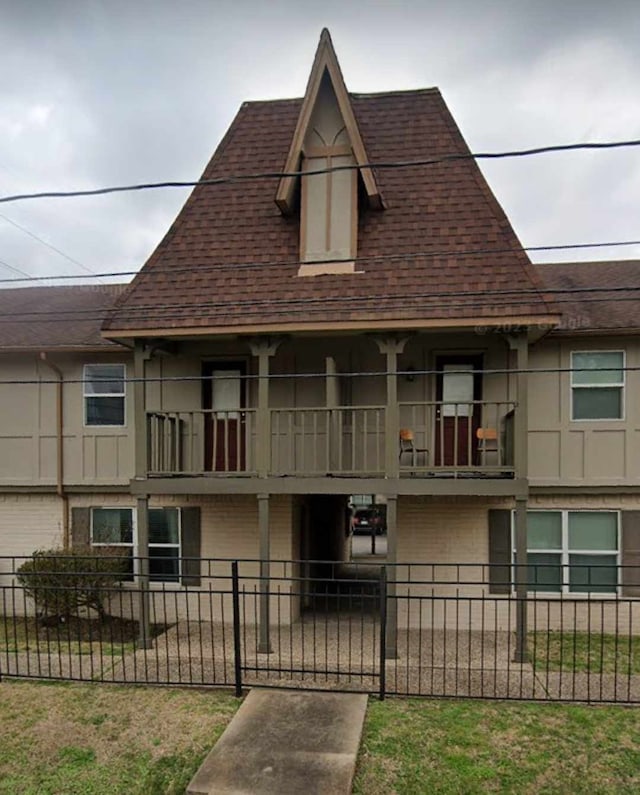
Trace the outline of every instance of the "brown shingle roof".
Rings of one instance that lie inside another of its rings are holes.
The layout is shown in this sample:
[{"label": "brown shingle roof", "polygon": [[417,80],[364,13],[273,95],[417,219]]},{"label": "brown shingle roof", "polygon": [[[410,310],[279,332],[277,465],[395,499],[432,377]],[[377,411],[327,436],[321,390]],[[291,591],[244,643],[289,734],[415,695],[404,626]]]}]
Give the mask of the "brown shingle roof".
[{"label": "brown shingle roof", "polygon": [[[623,333],[640,330],[640,260],[536,264],[535,268],[548,288],[560,291],[553,296],[563,314],[561,325],[555,333],[569,334],[595,332]],[[575,292],[581,288],[596,288],[592,291]]]},{"label": "brown shingle roof", "polygon": [[53,349],[86,350],[117,348],[115,344],[103,338],[100,333],[100,328],[108,310],[124,289],[124,285],[96,285],[92,286],[42,286],[0,290],[0,351],[15,350],[49,350]]},{"label": "brown shingle roof", "polygon": [[[104,328],[118,337],[117,331],[276,324],[283,329],[306,320],[316,322],[488,318],[548,314],[553,311],[537,292],[538,278],[504,214],[472,159],[422,167],[377,170],[376,177],[388,208],[383,211],[362,210],[358,235],[358,267],[366,274],[298,278],[299,219],[283,217],[274,203],[277,180],[265,179],[207,187],[196,187],[161,243],[125,293]],[[469,151],[437,88],[419,91],[350,96],[368,154],[373,162],[416,160]],[[204,179],[282,170],[302,100],[244,103],[204,173]],[[461,290],[479,291],[484,297],[471,299],[454,296]],[[493,290],[531,291],[523,295],[493,296]],[[400,260],[386,257],[422,251],[423,255]],[[463,255],[469,251],[498,251],[499,253]],[[263,263],[258,267],[242,267],[247,263]]]}]

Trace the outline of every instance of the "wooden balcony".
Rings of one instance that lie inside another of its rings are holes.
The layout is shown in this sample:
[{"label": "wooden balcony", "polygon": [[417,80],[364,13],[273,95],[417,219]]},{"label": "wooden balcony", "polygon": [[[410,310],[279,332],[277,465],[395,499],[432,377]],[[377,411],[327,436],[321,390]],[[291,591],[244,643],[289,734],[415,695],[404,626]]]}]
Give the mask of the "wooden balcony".
[{"label": "wooden balcony", "polygon": [[201,409],[190,411],[147,411],[147,472],[149,477],[258,477],[337,477],[384,478],[392,477],[509,478],[514,476],[513,427],[516,405],[513,401],[475,401],[459,404],[429,401],[399,404],[392,409],[399,424],[391,429],[386,406],[338,406],[334,408],[272,408],[261,418],[256,409],[228,412]]}]

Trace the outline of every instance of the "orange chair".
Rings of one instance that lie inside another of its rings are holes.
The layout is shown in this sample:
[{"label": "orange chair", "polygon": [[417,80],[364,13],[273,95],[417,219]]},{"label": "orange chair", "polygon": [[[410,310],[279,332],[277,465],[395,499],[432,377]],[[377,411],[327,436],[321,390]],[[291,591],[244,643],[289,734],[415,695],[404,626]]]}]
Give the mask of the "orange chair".
[{"label": "orange chair", "polygon": [[404,428],[399,430],[399,461],[402,465],[402,456],[408,452],[411,456],[411,464],[414,469],[417,465],[418,454],[424,454],[426,459],[428,455],[428,448],[424,447],[415,447],[414,434],[412,429]]},{"label": "orange chair", "polygon": [[483,428],[481,427],[476,430],[476,437],[478,442],[477,449],[481,457],[482,464],[486,464],[486,453],[499,453],[498,438],[498,433],[496,428]]}]

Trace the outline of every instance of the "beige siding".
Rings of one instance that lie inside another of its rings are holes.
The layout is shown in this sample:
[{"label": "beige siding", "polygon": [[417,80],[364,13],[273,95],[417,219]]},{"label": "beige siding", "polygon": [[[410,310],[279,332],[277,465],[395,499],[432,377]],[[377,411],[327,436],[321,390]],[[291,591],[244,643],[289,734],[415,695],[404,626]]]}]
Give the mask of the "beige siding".
[{"label": "beige siding", "polygon": [[[244,589],[246,618],[249,623],[254,623],[258,613],[259,538],[257,500],[255,496],[235,496],[227,495],[178,497],[174,495],[162,495],[150,499],[150,507],[201,506],[202,569],[201,588],[184,589],[181,585],[152,583],[153,614],[171,622],[179,619],[232,621],[231,580],[231,559],[239,560],[240,586]],[[271,564],[271,576],[276,577],[290,577],[293,572],[290,562],[294,556],[294,541],[298,536],[292,532],[293,510],[291,497],[277,496],[270,499],[271,559],[288,562]],[[271,606],[274,617],[279,614],[281,620],[288,622],[291,610],[298,611],[298,598],[290,595],[295,589],[291,581],[273,582]],[[135,501],[128,495],[102,495],[96,494],[73,498],[72,507],[125,506],[135,507]],[[125,584],[125,597],[114,600],[113,611],[127,615],[138,615],[138,604],[136,594],[127,593]]]},{"label": "beige siding", "polygon": [[[23,381],[19,384],[0,385],[0,402],[3,410],[0,419],[0,484],[20,486],[33,485],[55,485],[57,472],[56,386],[52,383],[27,383],[55,381],[57,375],[33,354],[19,356],[3,356],[0,361],[2,380]],[[64,385],[64,481],[66,485],[126,485],[133,473],[133,415],[131,385],[126,390],[126,426],[114,428],[85,427],[82,378],[84,364],[104,362],[126,363],[128,376],[133,374],[130,355],[123,351],[122,355],[103,354],[79,356],[59,355],[50,358],[62,370],[65,380],[77,382]]]},{"label": "beige siding", "polygon": [[[62,543],[62,505],[58,497],[50,495],[0,495],[0,573],[12,571],[12,563],[3,556],[28,556],[38,549],[54,548]],[[7,584],[1,577],[3,586]]]},{"label": "beige siding", "polygon": [[[530,376],[529,425],[529,477],[532,485],[572,485],[599,486],[636,485],[640,476],[640,404],[636,397],[640,383],[640,372],[633,369],[640,365],[640,344],[636,338],[558,338],[542,341],[531,349],[530,364],[532,369],[558,369],[566,372],[534,373]],[[624,350],[628,369],[625,375],[624,420],[571,421],[571,375],[567,370],[571,365],[571,351]]]},{"label": "beige siding", "polygon": [[[398,605],[399,626],[495,630],[515,630],[515,601],[509,597],[491,595],[486,584],[488,556],[488,508],[512,508],[508,500],[491,502],[457,498],[448,499],[408,497],[398,499],[398,560],[402,565],[398,566],[398,593],[400,597],[409,595],[427,597],[422,603],[400,598]],[[539,594],[529,602],[529,631],[575,627],[576,631],[615,632],[640,634],[640,599],[588,598],[577,595],[562,600]],[[532,498],[529,508],[640,510],[640,496],[568,497],[559,496]]]}]

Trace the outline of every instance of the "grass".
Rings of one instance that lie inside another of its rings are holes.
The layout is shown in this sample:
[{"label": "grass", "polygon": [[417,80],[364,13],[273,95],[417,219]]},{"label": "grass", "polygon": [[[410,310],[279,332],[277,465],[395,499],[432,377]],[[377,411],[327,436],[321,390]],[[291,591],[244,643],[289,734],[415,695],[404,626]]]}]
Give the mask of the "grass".
[{"label": "grass", "polygon": [[228,693],[217,691],[202,692],[156,688],[19,682],[4,682],[0,686],[0,794],[5,795],[120,795],[125,792],[135,795],[172,795],[184,792],[190,779],[235,712],[239,702]]},{"label": "grass", "polygon": [[370,700],[353,792],[362,795],[421,795],[428,792],[455,795],[481,793],[567,795],[623,794],[640,792],[640,711],[631,708],[507,703],[502,702],[394,700],[382,702]]},{"label": "grass", "polygon": [[529,649],[534,668],[539,671],[569,671],[597,673],[640,674],[640,637],[606,634],[591,634],[583,632],[550,632],[529,633]]},{"label": "grass", "polygon": [[[447,795],[497,793],[519,795],[623,795],[640,791],[640,710],[629,708],[495,702],[393,699],[369,703],[353,793],[361,795],[421,795],[426,792]],[[121,795],[175,795],[182,792],[240,703],[227,692],[82,684],[62,684],[7,681],[0,683],[0,795]]]}]

